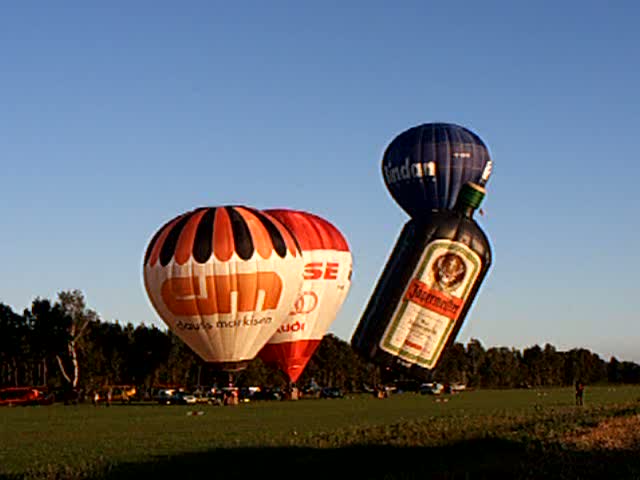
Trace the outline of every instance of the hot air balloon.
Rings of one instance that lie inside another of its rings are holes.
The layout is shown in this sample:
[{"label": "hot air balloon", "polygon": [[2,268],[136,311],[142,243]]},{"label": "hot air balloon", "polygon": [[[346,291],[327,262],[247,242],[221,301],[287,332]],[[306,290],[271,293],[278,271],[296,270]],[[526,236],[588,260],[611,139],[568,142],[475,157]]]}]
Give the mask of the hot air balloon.
[{"label": "hot air balloon", "polygon": [[338,229],[328,221],[320,217],[306,212],[280,209],[264,211],[281,222],[293,233],[301,248],[305,265],[304,269],[302,289],[286,320],[278,329],[258,355],[266,363],[277,367],[286,374],[292,383],[296,382],[340,309],[349,291],[352,266],[352,257],[347,241]]},{"label": "hot air balloon", "polygon": [[354,350],[367,359],[385,368],[424,380],[429,379],[445,351],[454,341],[467,315],[492,262],[492,253],[488,237],[472,216],[485,196],[484,188],[471,182],[463,186],[454,209],[435,212],[429,217],[413,218],[405,224],[359,323],[351,341]]},{"label": "hot air balloon", "polygon": [[382,170],[385,183],[393,198],[412,218],[424,216],[429,216],[432,212],[452,209],[463,185],[469,181],[483,186],[490,176],[492,164],[487,147],[477,135],[466,128],[454,124],[444,123],[428,123],[411,128],[398,135],[388,146],[383,156]]},{"label": "hot air balloon", "polygon": [[289,313],[302,284],[303,259],[295,238],[278,220],[257,210],[242,206],[223,206],[197,209],[174,218],[158,230],[148,246],[144,260],[144,283],[151,302],[158,314],[174,333],[204,360],[230,372],[240,370],[248,364],[280,326]]}]

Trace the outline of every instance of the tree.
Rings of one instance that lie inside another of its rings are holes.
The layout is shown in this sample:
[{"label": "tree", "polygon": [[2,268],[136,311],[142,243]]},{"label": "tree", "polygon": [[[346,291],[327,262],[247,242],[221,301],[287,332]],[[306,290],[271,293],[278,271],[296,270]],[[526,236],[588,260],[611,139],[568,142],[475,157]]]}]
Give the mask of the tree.
[{"label": "tree", "polygon": [[594,383],[606,380],[607,376],[606,365],[598,356],[585,349],[581,348],[579,349],[573,349],[564,354],[565,366],[563,383],[566,385],[571,385],[578,380],[585,383]]},{"label": "tree", "polygon": [[157,381],[158,370],[168,361],[171,349],[171,340],[168,333],[164,332],[153,326],[150,328],[144,325],[138,325],[133,332],[133,342],[131,346],[130,361],[128,367],[130,371],[129,374],[134,382],[139,385],[144,384],[147,388],[151,388]]},{"label": "tree", "polygon": [[563,367],[564,363],[562,354],[557,351],[555,347],[547,343],[543,350],[543,356],[541,368],[542,375],[541,376],[542,384],[545,386],[558,385],[562,385],[563,379]]},{"label": "tree", "polygon": [[24,315],[27,321],[29,327],[32,349],[36,356],[38,384],[45,385],[49,383],[49,365],[57,360],[55,356],[66,350],[66,336],[64,313],[59,305],[53,306],[49,300],[38,297],[32,303],[30,309],[25,311]]},{"label": "tree", "polygon": [[25,368],[26,359],[26,355],[28,348],[28,333],[24,317],[14,312],[12,308],[4,304],[0,303],[0,384],[12,384],[17,386],[21,383]]},{"label": "tree", "polygon": [[620,367],[621,378],[623,383],[640,383],[640,365],[633,362],[623,361],[625,362],[621,362]]},{"label": "tree", "polygon": [[[145,326],[101,321],[97,313],[87,307],[82,292],[76,290],[59,293],[56,303],[37,297],[22,315],[16,313],[8,306],[0,303],[0,386],[39,385],[58,386],[63,383],[71,388],[91,389],[110,383],[133,384],[142,390],[161,384],[181,385],[187,388],[226,384],[228,377],[204,362],[181,340],[170,331]],[[521,351],[503,347],[484,348],[479,340],[472,338],[465,347],[455,343],[446,350],[433,376],[445,382],[466,381],[469,386],[493,388],[519,386],[524,383],[534,386],[553,386],[571,384],[578,379],[590,384],[607,381],[613,383],[640,383],[640,365],[611,358],[607,364],[595,354],[583,348],[560,353],[550,343],[541,348],[537,344]],[[348,343],[329,333],[323,339],[298,381],[300,387],[314,382],[322,386],[335,386],[350,390],[356,390],[384,383],[396,383],[405,386],[416,380],[389,369],[382,369],[358,356]],[[246,370],[237,374],[235,381],[238,386],[287,386],[286,375],[255,359]]]},{"label": "tree", "polygon": [[612,356],[607,367],[607,375],[609,383],[622,383],[622,370],[620,362],[618,361],[616,357]]},{"label": "tree", "polygon": [[468,359],[463,345],[459,343],[454,343],[446,349],[435,371],[434,377],[437,381],[450,383],[457,382],[466,383],[468,379]]},{"label": "tree", "polygon": [[66,352],[57,354],[56,358],[60,371],[64,378],[73,389],[77,388],[80,374],[80,365],[78,359],[78,352],[81,346],[80,341],[90,323],[98,321],[98,316],[96,312],[86,307],[84,296],[81,291],[77,290],[65,291],[59,293],[57,303],[63,314],[61,321],[63,329],[65,333]]},{"label": "tree", "polygon": [[500,387],[504,388],[517,386],[522,383],[521,360],[521,355],[519,351],[503,347],[496,347],[488,349],[480,371],[482,378],[482,386],[489,387]]},{"label": "tree", "polygon": [[163,384],[184,386],[196,383],[198,366],[202,363],[201,359],[178,337],[169,330],[166,334],[169,336],[170,344],[169,354],[166,363],[158,370],[157,380]]},{"label": "tree", "polygon": [[349,344],[332,334],[327,334],[323,338],[316,351],[308,363],[299,380],[300,385],[308,383],[312,380],[322,386],[337,387],[348,389],[355,389],[378,378],[374,370],[366,367],[365,363],[354,351]]},{"label": "tree", "polygon": [[478,339],[471,338],[466,347],[466,351],[469,380],[468,382],[469,386],[479,386],[481,383],[480,369],[484,361],[486,354],[486,352],[482,344]]},{"label": "tree", "polygon": [[543,385],[544,364],[543,351],[538,345],[534,345],[534,346],[524,349],[522,357],[525,370],[525,382],[529,385],[535,387]]}]

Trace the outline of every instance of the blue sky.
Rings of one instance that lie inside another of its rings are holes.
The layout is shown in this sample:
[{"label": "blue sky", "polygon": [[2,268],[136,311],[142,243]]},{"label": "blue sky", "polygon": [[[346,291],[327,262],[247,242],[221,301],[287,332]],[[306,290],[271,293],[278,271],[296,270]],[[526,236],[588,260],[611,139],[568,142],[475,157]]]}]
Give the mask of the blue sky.
[{"label": "blue sky", "polygon": [[202,205],[246,204],[260,208],[287,207],[315,212],[338,226],[349,240],[355,261],[352,291],[330,331],[348,341],[407,216],[387,193],[380,170],[382,151],[397,134],[419,123],[443,121],[461,124],[478,133],[489,146],[495,165],[480,223],[491,238],[495,262],[458,339],[479,338],[485,346],[525,347],[549,342],[561,349],[587,347],[604,357],[640,361],[640,316],[638,306],[639,175],[640,77],[640,6],[635,2],[316,2],[137,2],[90,5],[86,2],[22,2],[0,8],[0,140],[1,190],[0,301],[21,312],[36,296],[55,298],[58,291],[78,288],[104,320],[163,325],[149,305],[141,280],[142,255],[151,236],[162,223],[178,214]]}]

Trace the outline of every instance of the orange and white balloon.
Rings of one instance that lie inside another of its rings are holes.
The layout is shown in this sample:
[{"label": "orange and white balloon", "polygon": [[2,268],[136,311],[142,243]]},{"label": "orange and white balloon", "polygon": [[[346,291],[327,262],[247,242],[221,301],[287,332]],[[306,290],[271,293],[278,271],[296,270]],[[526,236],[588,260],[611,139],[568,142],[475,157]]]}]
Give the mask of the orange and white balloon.
[{"label": "orange and white balloon", "polygon": [[277,219],[258,210],[242,206],[223,206],[196,209],[174,218],[157,231],[147,248],[144,260],[144,283],[151,302],[158,314],[171,330],[205,361],[214,363],[224,370],[233,371],[245,368],[288,316],[302,285],[303,260],[299,247],[291,233]]}]

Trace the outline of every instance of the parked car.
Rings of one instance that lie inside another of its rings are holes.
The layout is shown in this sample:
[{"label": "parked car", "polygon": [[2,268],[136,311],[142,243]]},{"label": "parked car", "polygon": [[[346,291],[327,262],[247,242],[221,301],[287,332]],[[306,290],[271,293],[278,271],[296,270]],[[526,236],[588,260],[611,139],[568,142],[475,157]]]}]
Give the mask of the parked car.
[{"label": "parked car", "polygon": [[345,396],[344,395],[341,389],[337,387],[326,387],[321,390],[320,394],[320,398],[342,398]]},{"label": "parked car", "polygon": [[424,395],[426,394],[435,395],[439,395],[444,393],[444,386],[439,383],[423,383],[420,387],[420,393]]},{"label": "parked car", "polygon": [[160,390],[156,396],[156,401],[161,404],[166,405],[192,405],[197,403],[197,398],[195,395],[188,393],[184,391],[179,391],[169,389],[169,390]]},{"label": "parked car", "polygon": [[302,394],[304,398],[319,398],[322,388],[316,385],[317,384],[312,384],[310,385],[304,386],[302,389]]},{"label": "parked car", "polygon": [[182,391],[177,391],[172,397],[172,403],[182,405],[192,405],[197,403],[197,397],[193,394]]},{"label": "parked car", "polygon": [[166,405],[171,404],[171,399],[177,390],[173,389],[161,389],[154,393],[153,399],[160,404]]},{"label": "parked car", "polygon": [[280,389],[274,388],[273,389],[269,388],[264,388],[251,394],[251,399],[260,401],[261,400],[276,400],[274,401],[282,400],[284,395]]},{"label": "parked car", "polygon": [[216,405],[218,406],[223,405],[224,401],[224,393],[220,391],[215,391],[217,392],[211,392],[206,394],[207,402],[210,405]]},{"label": "parked car", "polygon": [[466,390],[466,384],[458,383],[452,383],[450,387],[452,392],[461,392]]},{"label": "parked car", "polygon": [[115,385],[106,388],[111,390],[111,401],[114,402],[129,403],[136,398],[137,390],[135,386],[125,385]]},{"label": "parked car", "polygon": [[195,403],[200,404],[207,404],[209,403],[209,399],[205,393],[201,392],[194,392],[193,395],[195,398]]},{"label": "parked car", "polygon": [[394,382],[395,392],[399,394],[407,392],[418,392],[420,388],[420,383],[416,381],[412,380],[399,380]]},{"label": "parked car", "polygon": [[18,406],[39,405],[43,405],[52,403],[52,399],[41,390],[31,387],[12,387],[8,388],[0,389],[0,406]]}]

